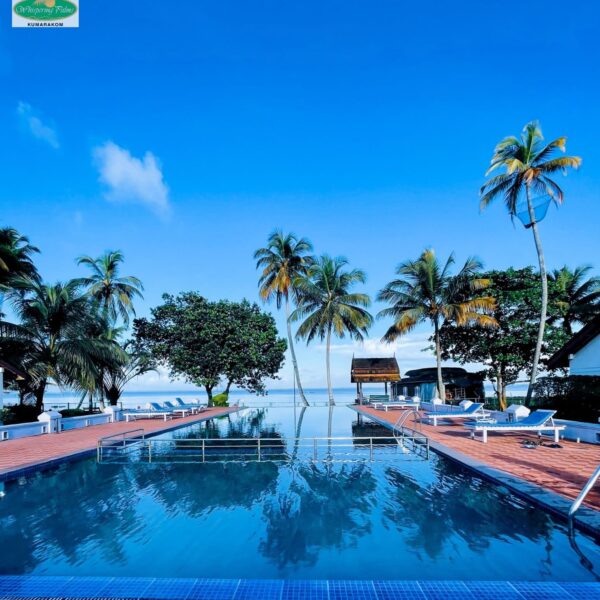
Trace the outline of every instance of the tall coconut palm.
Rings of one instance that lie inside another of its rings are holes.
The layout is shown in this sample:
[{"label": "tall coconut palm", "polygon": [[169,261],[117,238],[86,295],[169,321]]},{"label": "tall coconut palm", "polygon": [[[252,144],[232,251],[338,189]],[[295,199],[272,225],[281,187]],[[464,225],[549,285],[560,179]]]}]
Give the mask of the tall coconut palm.
[{"label": "tall coconut palm", "polygon": [[357,283],[366,283],[366,274],[360,269],[346,270],[349,261],[342,257],[332,258],[327,255],[323,255],[315,261],[306,274],[295,281],[298,305],[289,318],[293,321],[302,321],[297,332],[297,339],[306,339],[308,344],[314,339],[326,340],[326,367],[329,404],[333,406],[334,402],[331,380],[330,358],[331,338],[333,334],[342,339],[347,334],[353,339],[362,341],[373,321],[372,317],[366,308],[370,306],[370,298],[367,294],[350,292]]},{"label": "tall coconut palm", "polygon": [[124,359],[118,344],[89,334],[101,327],[98,316],[88,296],[81,293],[77,281],[71,281],[64,284],[46,285],[32,279],[18,278],[11,283],[22,294],[15,294],[12,300],[13,309],[20,321],[19,326],[0,321],[0,333],[9,332],[12,339],[22,346],[22,363],[18,366],[26,372],[38,409],[42,407],[45,390],[50,380],[59,385],[70,385],[81,386],[81,382],[88,382],[98,377],[101,366]]},{"label": "tall coconut palm", "polygon": [[262,269],[259,281],[259,292],[261,299],[265,302],[275,301],[278,309],[285,303],[285,309],[288,341],[296,380],[300,397],[304,405],[308,405],[301,382],[294,346],[290,320],[290,295],[295,296],[294,282],[299,278],[305,275],[313,260],[311,253],[313,248],[311,242],[304,238],[299,238],[293,233],[283,234],[283,231],[276,230],[270,234],[266,247],[258,249],[254,254],[257,269]]},{"label": "tall coconut palm", "polygon": [[137,297],[142,298],[143,284],[138,278],[131,276],[119,276],[120,267],[125,259],[121,251],[110,251],[95,259],[89,256],[82,256],[77,259],[78,265],[85,265],[92,271],[89,277],[76,280],[79,284],[88,288],[88,294],[98,302],[100,310],[105,317],[114,324],[120,316],[126,326],[129,322],[130,315],[135,315],[133,300]]},{"label": "tall coconut palm", "polygon": [[600,313],[600,278],[596,277],[587,278],[592,266],[579,266],[572,270],[565,265],[561,269],[555,270],[549,274],[549,279],[552,284],[554,298],[550,299],[558,316],[548,321],[561,320],[563,330],[568,337],[572,337],[574,324],[586,323],[593,317]]},{"label": "tall coconut palm", "polygon": [[557,151],[566,152],[566,137],[559,137],[546,145],[539,124],[533,120],[525,126],[520,137],[510,136],[502,140],[496,147],[486,176],[498,169],[504,169],[505,172],[490,178],[481,188],[480,209],[485,208],[496,199],[503,198],[511,218],[517,215],[520,200],[524,199],[529,218],[529,226],[532,230],[539,262],[542,285],[542,303],[537,341],[533,359],[529,386],[527,392],[526,403],[530,402],[534,384],[537,376],[538,366],[543,343],[548,301],[548,286],[545,259],[539,234],[534,205],[534,195],[547,195],[557,204],[561,204],[564,196],[563,191],[550,176],[560,171],[565,175],[569,168],[579,168],[582,159],[574,156],[555,156]]},{"label": "tall coconut palm", "polygon": [[16,277],[28,277],[33,279],[37,279],[37,271],[32,259],[33,254],[38,253],[38,249],[30,244],[28,238],[22,235],[13,228],[7,227],[5,228],[0,228],[0,294],[7,291],[10,287],[10,281]]},{"label": "tall coconut palm", "polygon": [[459,272],[453,276],[450,271],[455,261],[452,253],[442,268],[432,248],[424,251],[418,259],[405,262],[397,267],[396,272],[400,277],[387,284],[378,294],[378,300],[392,305],[379,313],[377,317],[392,317],[395,321],[383,337],[383,341],[391,342],[413,330],[419,323],[430,322],[433,326],[437,368],[437,391],[440,398],[445,399],[445,390],[442,376],[441,357],[440,330],[444,322],[451,321],[460,326],[475,324],[492,327],[497,325],[496,320],[489,314],[495,307],[495,300],[491,297],[477,297],[476,293],[490,285],[490,281],[478,277],[482,264],[476,258],[469,258]]}]

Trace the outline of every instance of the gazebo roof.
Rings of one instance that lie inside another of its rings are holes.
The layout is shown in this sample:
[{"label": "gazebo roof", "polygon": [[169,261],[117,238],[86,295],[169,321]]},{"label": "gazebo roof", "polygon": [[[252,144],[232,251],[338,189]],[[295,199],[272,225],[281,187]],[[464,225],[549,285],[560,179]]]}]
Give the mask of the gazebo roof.
[{"label": "gazebo roof", "polygon": [[353,356],[351,370],[351,383],[363,383],[394,382],[400,380],[400,370],[395,357],[381,358],[354,358]]}]

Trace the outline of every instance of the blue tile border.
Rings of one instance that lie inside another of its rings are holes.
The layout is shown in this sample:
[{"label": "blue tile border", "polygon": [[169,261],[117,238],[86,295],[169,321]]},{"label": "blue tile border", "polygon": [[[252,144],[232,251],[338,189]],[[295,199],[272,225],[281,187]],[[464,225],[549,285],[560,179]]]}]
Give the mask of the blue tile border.
[{"label": "blue tile border", "polygon": [[364,600],[450,600],[454,599],[501,600],[596,600],[600,597],[600,582],[537,582],[420,580],[416,581],[388,580],[310,580],[208,579],[122,577],[0,576],[0,600],[18,600],[48,598],[60,598],[66,600],[86,599],[127,600]]}]

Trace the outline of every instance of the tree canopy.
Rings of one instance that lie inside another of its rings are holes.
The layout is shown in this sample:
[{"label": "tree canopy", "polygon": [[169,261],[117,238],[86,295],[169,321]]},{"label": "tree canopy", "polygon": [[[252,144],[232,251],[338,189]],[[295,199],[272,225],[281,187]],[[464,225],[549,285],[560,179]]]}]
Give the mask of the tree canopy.
[{"label": "tree canopy", "polygon": [[231,384],[254,393],[265,393],[264,379],[275,378],[283,363],[287,344],[285,339],[279,338],[273,317],[269,314],[262,312],[258,306],[245,300],[239,303],[223,300],[212,302],[195,292],[186,292],[175,296],[167,294],[163,296],[163,304],[151,309],[151,319],[136,319],[133,324],[138,348],[149,351],[161,364],[167,367],[172,378],[180,378],[205,388],[211,404],[214,389],[222,382],[228,391]]}]

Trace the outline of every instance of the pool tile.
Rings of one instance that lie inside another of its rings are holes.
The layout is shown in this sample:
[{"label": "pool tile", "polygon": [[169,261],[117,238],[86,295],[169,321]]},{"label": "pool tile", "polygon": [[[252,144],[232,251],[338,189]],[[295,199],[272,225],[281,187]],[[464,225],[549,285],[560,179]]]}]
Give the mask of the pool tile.
[{"label": "pool tile", "polygon": [[331,580],[329,583],[329,596],[330,600],[378,600],[376,592],[372,581],[350,580]]},{"label": "pool tile", "polygon": [[70,598],[89,598],[103,596],[112,596],[108,590],[114,577],[72,577],[58,593],[62,596],[67,596]]},{"label": "pool tile", "polygon": [[572,597],[578,600],[598,600],[600,597],[600,582],[578,582],[576,583],[559,583],[558,585],[566,591]]},{"label": "pool tile", "polygon": [[33,577],[29,576],[0,577],[0,596],[6,597],[17,598],[46,597],[56,597],[61,595],[60,593],[65,587],[72,577],[68,576],[37,576]]},{"label": "pool tile", "polygon": [[147,589],[143,592],[143,598],[147,600],[185,600],[191,592],[195,585],[196,581],[195,579],[159,578],[153,580]]},{"label": "pool tile", "polygon": [[124,599],[135,599],[143,597],[145,592],[154,580],[154,578],[136,577],[118,577],[113,579],[103,591],[102,594],[109,597]]},{"label": "pool tile", "polygon": [[191,591],[186,600],[232,600],[240,581],[235,579],[198,579],[195,583]]},{"label": "pool tile", "polygon": [[391,581],[374,581],[373,584],[378,600],[426,600],[426,597],[417,581]]},{"label": "pool tile", "polygon": [[241,579],[234,595],[234,600],[280,600],[283,587],[283,580],[261,580]]},{"label": "pool tile", "polygon": [[471,593],[479,600],[524,600],[524,598],[509,582],[497,581],[465,581],[465,584]]},{"label": "pool tile", "polygon": [[460,581],[419,581],[420,587],[428,600],[451,600],[455,599],[459,600],[466,599],[471,599],[476,598],[468,589],[464,582]]},{"label": "pool tile", "polygon": [[329,600],[328,582],[321,580],[286,580],[284,583],[281,600]]},{"label": "pool tile", "polygon": [[564,600],[567,598],[572,599],[573,597],[568,591],[556,583],[552,582],[511,582],[511,585],[527,600]]}]

